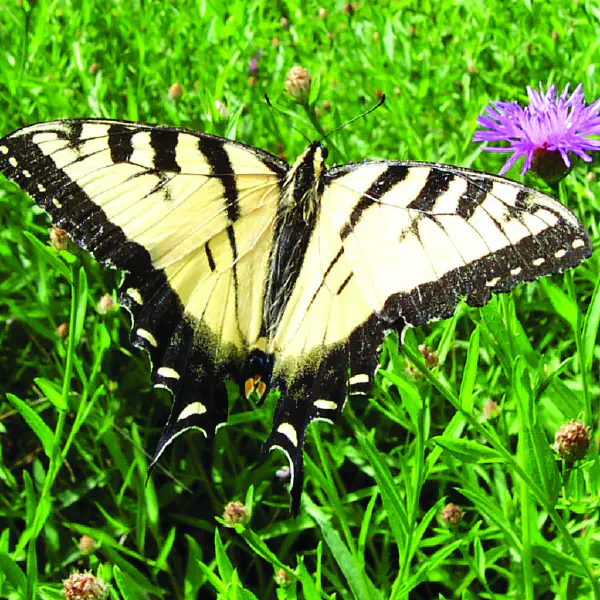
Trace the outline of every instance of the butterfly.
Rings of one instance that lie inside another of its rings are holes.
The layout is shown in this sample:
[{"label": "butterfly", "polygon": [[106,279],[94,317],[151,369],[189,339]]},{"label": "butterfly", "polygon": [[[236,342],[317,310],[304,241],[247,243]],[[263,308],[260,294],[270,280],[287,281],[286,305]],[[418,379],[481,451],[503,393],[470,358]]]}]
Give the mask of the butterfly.
[{"label": "butterfly", "polygon": [[320,142],[311,143],[292,165],[267,152],[235,141],[182,129],[105,119],[51,121],[23,127],[0,140],[0,171],[30,194],[72,239],[102,263],[125,272],[119,295],[120,302],[132,315],[131,342],[151,355],[153,384],[173,392],[173,409],[156,448],[153,465],[177,435],[196,428],[209,438],[228,417],[227,378],[237,383],[243,395],[264,398],[270,389],[281,392],[265,447],[282,449],[290,461],[292,510],[299,510],[303,481],[303,446],[307,425],[314,420],[336,421],[348,396],[369,394],[384,333],[449,317],[462,298],[471,306],[484,305],[494,292],[506,292],[518,284],[576,266],[592,253],[590,238],[573,213],[551,197],[502,177],[447,165],[392,161],[369,161],[326,168],[327,148]]}]

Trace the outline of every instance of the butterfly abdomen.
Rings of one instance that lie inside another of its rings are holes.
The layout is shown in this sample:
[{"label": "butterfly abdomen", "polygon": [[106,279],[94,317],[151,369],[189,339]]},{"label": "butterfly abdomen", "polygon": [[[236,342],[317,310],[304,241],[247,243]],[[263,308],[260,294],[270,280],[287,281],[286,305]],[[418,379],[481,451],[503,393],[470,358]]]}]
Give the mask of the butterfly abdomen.
[{"label": "butterfly abdomen", "polygon": [[302,267],[304,257],[318,218],[320,202],[324,184],[324,160],[327,155],[327,149],[315,142],[309,146],[293,165],[283,185],[282,196],[275,223],[274,243],[270,258],[270,265],[264,313],[268,333],[274,332],[288,301]]}]

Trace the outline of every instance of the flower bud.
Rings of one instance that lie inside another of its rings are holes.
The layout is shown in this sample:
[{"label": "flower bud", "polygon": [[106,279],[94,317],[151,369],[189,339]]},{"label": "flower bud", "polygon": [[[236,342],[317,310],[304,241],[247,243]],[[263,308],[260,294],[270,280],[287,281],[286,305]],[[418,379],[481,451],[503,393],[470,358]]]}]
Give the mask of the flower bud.
[{"label": "flower bud", "polygon": [[292,582],[292,578],[286,570],[280,568],[276,573],[274,579],[278,586],[284,587],[288,587]]},{"label": "flower bud", "polygon": [[554,449],[563,460],[571,462],[583,459],[587,453],[589,449],[591,438],[590,428],[586,426],[580,421],[572,421],[567,423],[562,424],[555,435]]},{"label": "flower bud", "polygon": [[250,514],[249,510],[245,505],[238,501],[232,501],[227,504],[223,513],[223,519],[230,528],[238,524],[246,524],[250,518]]},{"label": "flower bud", "polygon": [[293,66],[288,73],[285,82],[285,87],[288,94],[300,104],[305,104],[307,101],[310,93],[312,80],[310,73],[304,68],[300,66]]},{"label": "flower bud", "polygon": [[63,594],[66,600],[103,600],[107,598],[108,594],[108,588],[102,581],[89,572],[79,573],[75,572],[68,579],[63,581]]},{"label": "flower bud", "polygon": [[176,82],[170,86],[168,93],[169,97],[174,100],[177,100],[181,98],[184,92],[183,88],[180,83]]},{"label": "flower bud", "polygon": [[67,231],[53,225],[49,233],[50,243],[53,249],[57,252],[69,249],[70,241]]},{"label": "flower bud", "polygon": [[83,534],[79,541],[78,547],[80,551],[84,554],[89,554],[95,551],[96,547],[96,543],[94,539],[90,536],[86,534]]},{"label": "flower bud", "polygon": [[98,302],[96,308],[99,313],[104,315],[116,310],[117,306],[113,298],[110,294],[105,294]]},{"label": "flower bud", "polygon": [[443,522],[451,526],[456,526],[462,520],[464,515],[464,511],[458,506],[452,503],[448,503],[444,508],[441,513],[441,518]]},{"label": "flower bud", "polygon": [[428,369],[431,369],[438,365],[439,361],[437,355],[434,350],[430,347],[423,344],[418,345],[418,349],[422,356]]},{"label": "flower bud", "polygon": [[489,399],[485,403],[482,411],[485,418],[487,420],[498,417],[500,410],[498,405],[494,400]]},{"label": "flower bud", "polygon": [[531,170],[543,180],[550,185],[556,184],[571,172],[572,167],[567,167],[559,151],[550,151],[539,147],[534,150]]}]

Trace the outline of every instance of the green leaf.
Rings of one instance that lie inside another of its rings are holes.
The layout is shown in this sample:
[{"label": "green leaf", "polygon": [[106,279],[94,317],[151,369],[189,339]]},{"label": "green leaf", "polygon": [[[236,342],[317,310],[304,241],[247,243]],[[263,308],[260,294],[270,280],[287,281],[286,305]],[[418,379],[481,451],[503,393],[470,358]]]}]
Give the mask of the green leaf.
[{"label": "green leaf", "polygon": [[77,302],[76,315],[73,334],[74,336],[74,344],[77,345],[80,341],[84,326],[86,314],[88,291],[87,277],[85,269],[80,268],[78,269]]},{"label": "green leaf", "polygon": [[505,458],[501,453],[490,447],[484,445],[472,440],[440,437],[434,437],[431,440],[462,462],[471,463],[504,462]]},{"label": "green leaf", "polygon": [[54,446],[55,437],[52,431],[45,423],[36,411],[35,411],[25,402],[9,392],[6,396],[19,412],[23,418],[41,441],[45,454],[51,459]]},{"label": "green leaf", "polygon": [[398,597],[402,594],[406,594],[412,590],[421,583],[427,580],[428,574],[433,571],[451,554],[465,542],[459,539],[445,546],[427,558],[422,565],[413,576],[401,584],[399,591],[396,595]]},{"label": "green leaf", "polygon": [[198,565],[205,576],[213,587],[221,594],[226,595],[228,589],[228,585],[221,580],[214,572],[211,568],[202,561],[198,561]]},{"label": "green leaf", "polygon": [[499,509],[496,499],[493,500],[478,489],[471,488],[457,488],[458,491],[471,501],[486,520],[494,524],[504,534],[507,541],[512,548],[519,554],[521,546],[520,536],[515,530],[514,523],[507,519],[503,512]]},{"label": "green leaf", "polygon": [[25,524],[29,527],[33,524],[33,520],[35,516],[35,512],[37,504],[37,500],[31,478],[27,470],[23,470],[23,478],[25,493],[25,499],[26,513]]},{"label": "green leaf", "polygon": [[167,559],[169,555],[174,544],[175,539],[176,535],[176,528],[172,527],[169,532],[166,538],[162,544],[160,550],[156,559],[156,565],[155,570],[167,570]]},{"label": "green leaf", "polygon": [[291,575],[294,576],[294,572],[273,553],[262,539],[252,530],[248,528],[243,528],[243,530],[239,532],[241,536],[254,553],[261,557],[265,560],[269,562],[275,567],[283,569]]},{"label": "green leaf", "polygon": [[128,574],[121,570],[116,564],[113,568],[113,574],[116,586],[121,594],[123,599],[124,600],[137,600],[140,596],[140,591],[138,587]]},{"label": "green leaf", "polygon": [[214,547],[215,545],[215,558],[221,579],[226,582],[230,582],[233,576],[234,568],[230,560],[227,555],[219,533],[218,528],[215,528]]},{"label": "green leaf", "polygon": [[584,367],[586,371],[590,371],[594,355],[594,350],[598,336],[598,332],[600,325],[600,278],[597,278],[592,298],[585,316],[583,327],[583,343],[585,362]]},{"label": "green leaf", "polygon": [[17,591],[21,590],[24,594],[26,588],[27,582],[25,574],[11,557],[6,553],[0,551],[0,569],[9,581]]},{"label": "green leaf", "polygon": [[52,248],[42,243],[39,239],[29,232],[25,231],[24,235],[33,246],[40,257],[48,264],[62,275],[69,282],[73,281],[72,280],[71,272],[69,268]]},{"label": "green leaf", "polygon": [[382,597],[373,584],[368,578],[363,568],[358,560],[352,554],[342,540],[340,536],[329,521],[324,516],[320,510],[310,501],[306,501],[305,505],[310,515],[319,527],[326,543],[338,566],[345,577],[354,596],[358,600],[382,600]]},{"label": "green leaf", "polygon": [[68,407],[65,401],[64,401],[61,387],[49,380],[45,378],[38,377],[33,380],[48,400],[59,410],[66,411]]},{"label": "green leaf", "polygon": [[519,442],[523,444],[523,467],[533,480],[543,492],[551,506],[555,504],[560,491],[560,479],[557,464],[546,436],[539,422],[534,415],[533,394],[530,380],[524,360],[519,356],[515,363],[514,370],[513,387],[519,403],[519,417],[521,421],[519,431]]},{"label": "green leaf", "polygon": [[412,382],[393,372],[381,368],[376,372],[396,386],[402,400],[402,405],[407,411],[411,418],[411,421],[416,425],[419,421],[419,415],[423,407],[422,400],[416,386]]},{"label": "green leaf", "polygon": [[571,327],[574,332],[577,327],[578,312],[579,310],[577,304],[571,300],[566,293],[549,279],[543,279],[541,283],[556,313],[564,319]]},{"label": "green leaf", "polygon": [[189,549],[184,584],[184,592],[185,598],[196,598],[198,594],[198,591],[206,579],[198,564],[202,557],[202,552],[197,542],[190,536],[186,534]]},{"label": "green leaf", "polygon": [[57,589],[46,586],[38,586],[36,590],[38,595],[41,600],[65,600],[65,596],[62,590]]},{"label": "green leaf", "polygon": [[388,467],[383,458],[369,438],[359,431],[356,438],[365,452],[369,461],[373,468],[375,476],[386,512],[389,524],[397,545],[402,548],[407,542],[410,529],[408,525],[408,517],[404,508],[403,503],[398,491],[398,485],[393,479]]},{"label": "green leaf", "polygon": [[532,544],[532,555],[539,561],[547,563],[554,573],[564,573],[572,574],[578,577],[585,578],[587,574],[579,561],[571,556],[555,548],[549,544]]},{"label": "green leaf", "polygon": [[461,384],[459,397],[462,409],[469,413],[472,412],[473,398],[473,390],[476,379],[479,356],[480,340],[480,331],[478,326],[471,334],[469,344],[466,362],[463,372],[463,376]]},{"label": "green leaf", "polygon": [[302,592],[304,596],[305,600],[321,600],[321,595],[320,595],[315,582],[304,564],[304,557],[300,557],[298,561],[297,571],[302,588]]}]

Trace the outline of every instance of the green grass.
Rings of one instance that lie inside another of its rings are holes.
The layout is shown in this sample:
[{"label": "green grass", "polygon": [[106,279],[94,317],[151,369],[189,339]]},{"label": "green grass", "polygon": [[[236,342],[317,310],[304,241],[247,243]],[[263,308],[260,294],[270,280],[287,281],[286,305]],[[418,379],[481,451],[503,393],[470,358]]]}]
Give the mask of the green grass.
[{"label": "green grass", "polygon": [[[596,343],[600,314],[597,256],[573,272],[522,287],[478,310],[461,305],[452,319],[407,333],[402,355],[388,338],[372,400],[348,404],[338,425],[311,425],[306,446],[307,486],[300,518],[290,517],[286,488],[274,474],[286,462],[281,454],[263,455],[260,450],[270,426],[274,398],[258,409],[232,394],[229,426],[220,430],[211,451],[201,435],[190,433],[171,446],[146,485],[148,462],[170,409],[170,396],[150,387],[147,357],[130,350],[127,317],[121,310],[101,316],[96,307],[100,297],[115,290],[119,278],[80,252],[57,254],[47,246],[48,219],[19,189],[2,179],[0,191],[0,598],[61,598],[62,581],[74,570],[91,570],[110,584],[110,598],[409,599],[600,599],[598,578],[600,465],[595,442],[587,458],[571,468],[557,460],[551,448],[554,433],[562,422],[578,417],[595,429],[598,416],[600,346]],[[311,101],[321,127],[331,129],[375,103],[380,90],[387,94],[386,107],[338,132],[329,142],[331,164],[370,157],[438,161],[498,172],[503,157],[480,152],[471,140],[477,116],[490,99],[524,100],[525,85],[583,83],[589,102],[600,95],[598,80],[600,8],[593,1],[362,2],[350,17],[341,3],[259,2],[34,2],[6,0],[0,4],[0,134],[39,120],[84,116],[111,117],[177,125],[234,138],[293,159],[306,145],[301,135],[290,131],[286,118],[311,139],[318,137],[309,115],[284,95],[286,70],[298,63],[311,70],[314,80]],[[565,200],[597,239],[600,190],[592,166],[578,165],[565,182]],[[230,499],[251,502],[252,516],[248,526],[228,530],[218,519]],[[465,509],[464,519],[455,529],[443,526],[439,513],[449,500]],[[431,370],[424,366],[418,344],[434,348],[440,360]],[[499,416],[485,420],[482,410],[488,399],[499,404]],[[255,85],[249,83],[248,62],[261,51]],[[184,95],[176,102],[167,95],[172,82],[183,85]],[[92,553],[78,548],[84,534],[96,541]],[[264,93],[288,116],[282,117],[265,105]],[[291,582],[281,587],[273,577],[282,568]],[[55,333],[62,322],[71,324],[66,339]],[[224,118],[214,106],[217,99],[228,107]],[[320,5],[329,11],[325,20],[317,15]]]}]

